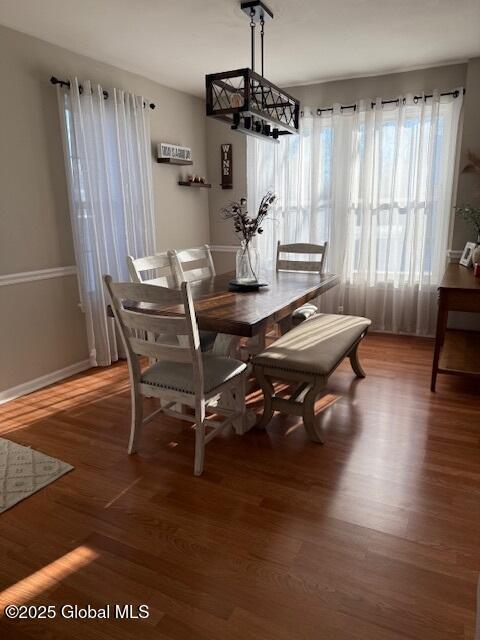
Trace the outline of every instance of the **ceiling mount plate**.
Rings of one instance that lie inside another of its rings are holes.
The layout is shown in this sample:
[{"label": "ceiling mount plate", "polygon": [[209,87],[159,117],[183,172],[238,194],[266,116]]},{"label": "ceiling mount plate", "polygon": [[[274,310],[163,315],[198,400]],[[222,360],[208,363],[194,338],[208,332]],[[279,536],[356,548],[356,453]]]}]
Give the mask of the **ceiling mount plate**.
[{"label": "ceiling mount plate", "polygon": [[[273,12],[260,0],[251,0],[240,3],[241,9],[245,12],[248,17],[253,19],[254,22],[260,22],[261,18],[265,21],[273,18]],[[252,11],[256,12],[252,15]]]}]

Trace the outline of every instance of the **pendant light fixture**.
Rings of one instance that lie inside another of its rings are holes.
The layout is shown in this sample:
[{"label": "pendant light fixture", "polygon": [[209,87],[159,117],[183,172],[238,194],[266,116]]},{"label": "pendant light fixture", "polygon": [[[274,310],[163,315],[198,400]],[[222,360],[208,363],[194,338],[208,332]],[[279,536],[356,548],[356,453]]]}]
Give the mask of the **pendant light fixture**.
[{"label": "pendant light fixture", "polygon": [[[260,0],[242,1],[240,7],[250,19],[251,43],[251,67],[206,75],[206,111],[207,115],[229,123],[232,129],[275,142],[279,142],[279,136],[298,133],[300,106],[300,102],[269,81],[264,76],[264,32],[265,23],[273,18],[273,12]],[[261,74],[255,72],[255,42],[257,25],[260,25]]]}]

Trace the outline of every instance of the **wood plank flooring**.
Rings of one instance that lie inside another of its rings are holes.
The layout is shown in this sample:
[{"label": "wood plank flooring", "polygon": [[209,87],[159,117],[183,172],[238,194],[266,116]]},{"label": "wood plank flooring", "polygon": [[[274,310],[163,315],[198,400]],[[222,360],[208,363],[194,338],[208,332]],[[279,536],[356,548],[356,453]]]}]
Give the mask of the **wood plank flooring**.
[{"label": "wood plank flooring", "polygon": [[[317,406],[325,431],[326,445],[310,444],[297,417],[276,416],[265,433],[253,430],[241,438],[228,431],[207,445],[205,475],[193,478],[193,436],[189,424],[161,416],[145,428],[137,456],[127,456],[130,398],[125,364],[88,372],[0,407],[0,435],[71,463],[75,470],[0,516],[0,613],[6,604],[56,604],[58,616],[52,620],[0,620],[0,639],[151,640],[474,640],[476,588],[480,570],[480,398],[478,386],[452,376],[439,376],[437,394],[429,392],[432,341],[376,334],[367,336],[360,353],[368,378],[357,382],[346,362],[331,379],[328,396]],[[62,604],[99,607],[115,603],[148,604],[151,617],[145,620],[71,620],[58,617]],[[253,392],[248,403],[260,408],[260,395]]]}]

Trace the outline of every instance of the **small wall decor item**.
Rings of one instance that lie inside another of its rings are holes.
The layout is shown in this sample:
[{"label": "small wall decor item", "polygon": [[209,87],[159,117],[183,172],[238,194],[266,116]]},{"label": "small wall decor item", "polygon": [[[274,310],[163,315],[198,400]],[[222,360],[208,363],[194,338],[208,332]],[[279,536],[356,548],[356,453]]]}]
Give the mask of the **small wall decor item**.
[{"label": "small wall decor item", "polygon": [[256,289],[267,284],[258,281],[260,258],[258,250],[252,245],[252,241],[255,236],[263,233],[262,225],[277,197],[269,190],[262,199],[256,217],[249,217],[247,209],[247,201],[245,197],[238,202],[231,202],[221,210],[220,214],[224,220],[233,220],[235,234],[241,241],[241,246],[236,255],[236,279],[230,283],[233,288],[248,290]]},{"label": "small wall decor item", "polygon": [[182,164],[186,164],[190,165],[193,164],[191,149],[189,148],[162,142],[157,145],[157,160],[159,163]]},{"label": "small wall decor item", "polygon": [[188,176],[188,181],[191,183],[201,183],[205,184],[207,182],[205,177],[202,177],[198,175],[194,174]]},{"label": "small wall decor item", "polygon": [[186,181],[184,180],[179,181],[178,183],[180,186],[197,187],[211,188],[211,184],[208,183],[206,177],[200,176],[194,174],[188,176]]},{"label": "small wall decor item", "polygon": [[221,145],[221,185],[222,189],[233,189],[233,161],[232,144],[226,143]]},{"label": "small wall decor item", "polygon": [[473,242],[467,242],[464,249],[461,257],[459,262],[463,267],[471,268],[473,264],[473,253],[477,245]]}]

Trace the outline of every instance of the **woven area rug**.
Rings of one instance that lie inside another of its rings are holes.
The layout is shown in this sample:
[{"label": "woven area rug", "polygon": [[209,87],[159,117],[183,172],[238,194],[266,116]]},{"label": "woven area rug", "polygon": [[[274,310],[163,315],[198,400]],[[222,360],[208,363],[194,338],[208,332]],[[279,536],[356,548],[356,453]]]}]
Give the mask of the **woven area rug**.
[{"label": "woven area rug", "polygon": [[74,468],[71,465],[24,446],[15,443],[0,437],[0,513],[11,507],[57,479]]}]

